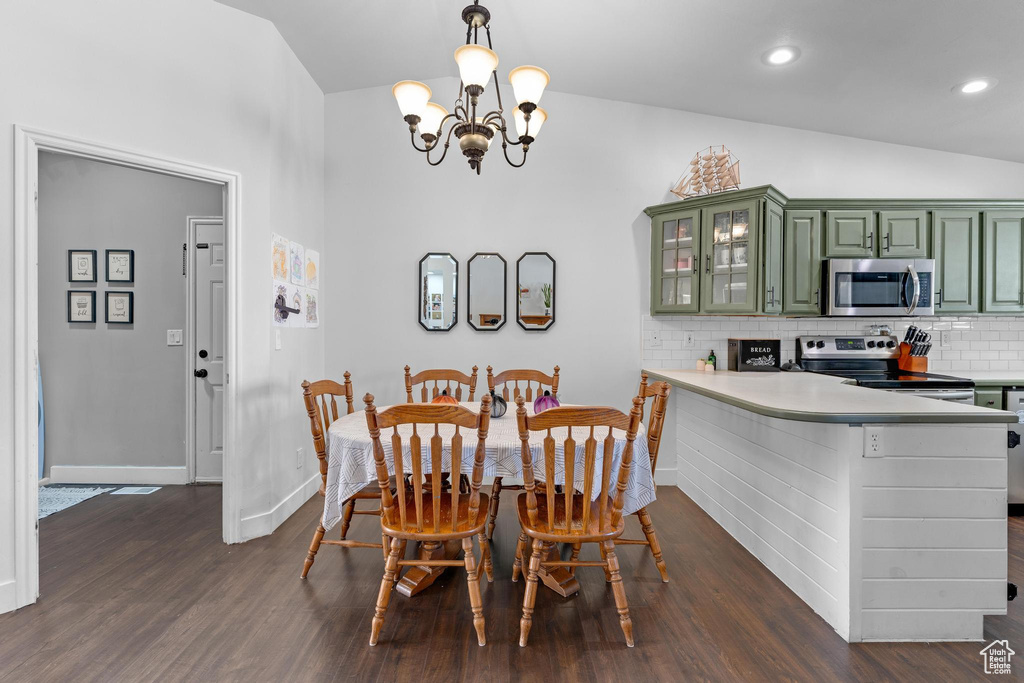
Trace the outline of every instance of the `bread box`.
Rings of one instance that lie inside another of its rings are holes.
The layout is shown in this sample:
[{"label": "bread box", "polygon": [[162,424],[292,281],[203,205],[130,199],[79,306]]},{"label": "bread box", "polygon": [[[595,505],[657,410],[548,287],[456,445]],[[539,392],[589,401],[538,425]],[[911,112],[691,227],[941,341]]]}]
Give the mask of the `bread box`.
[{"label": "bread box", "polygon": [[727,362],[729,371],[743,371],[770,372],[779,371],[781,362],[781,339],[737,339],[729,338],[728,343],[728,351]]}]

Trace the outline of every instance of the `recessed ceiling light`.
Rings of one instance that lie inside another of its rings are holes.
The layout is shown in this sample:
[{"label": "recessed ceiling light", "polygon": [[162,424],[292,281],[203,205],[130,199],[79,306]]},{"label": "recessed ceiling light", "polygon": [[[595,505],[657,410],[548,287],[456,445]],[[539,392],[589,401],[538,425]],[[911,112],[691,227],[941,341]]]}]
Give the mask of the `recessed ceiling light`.
[{"label": "recessed ceiling light", "polygon": [[800,49],[794,46],[782,46],[771,49],[762,55],[762,61],[766,64],[772,66],[780,66],[791,63],[797,59],[800,55]]},{"label": "recessed ceiling light", "polygon": [[957,85],[952,90],[955,92],[963,94],[976,94],[990,89],[995,86],[997,82],[995,79],[983,78],[973,79]]}]

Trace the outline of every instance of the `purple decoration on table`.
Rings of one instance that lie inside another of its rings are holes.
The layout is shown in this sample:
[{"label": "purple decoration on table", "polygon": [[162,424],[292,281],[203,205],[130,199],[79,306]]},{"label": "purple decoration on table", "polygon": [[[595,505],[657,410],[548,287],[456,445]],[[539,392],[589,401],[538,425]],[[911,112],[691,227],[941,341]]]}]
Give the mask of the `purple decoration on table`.
[{"label": "purple decoration on table", "polygon": [[555,396],[551,395],[549,391],[545,390],[544,393],[536,398],[533,405],[534,413],[538,414],[550,408],[556,408],[560,406],[558,399]]}]

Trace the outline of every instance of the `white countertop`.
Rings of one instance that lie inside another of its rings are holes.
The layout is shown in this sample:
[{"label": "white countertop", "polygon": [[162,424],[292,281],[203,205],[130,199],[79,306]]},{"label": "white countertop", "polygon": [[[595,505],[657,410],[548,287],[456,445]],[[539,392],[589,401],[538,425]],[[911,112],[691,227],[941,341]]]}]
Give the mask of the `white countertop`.
[{"label": "white countertop", "polygon": [[979,386],[1004,386],[1019,385],[1024,386],[1024,371],[1018,370],[965,371],[937,371],[937,374],[941,374],[965,378],[973,381]]},{"label": "white countertop", "polygon": [[675,386],[763,415],[791,420],[840,423],[918,422],[954,423],[1017,422],[1017,416],[1013,413],[855,386],[842,378],[807,372],[745,372],[655,369],[646,371],[651,378],[664,380]]}]

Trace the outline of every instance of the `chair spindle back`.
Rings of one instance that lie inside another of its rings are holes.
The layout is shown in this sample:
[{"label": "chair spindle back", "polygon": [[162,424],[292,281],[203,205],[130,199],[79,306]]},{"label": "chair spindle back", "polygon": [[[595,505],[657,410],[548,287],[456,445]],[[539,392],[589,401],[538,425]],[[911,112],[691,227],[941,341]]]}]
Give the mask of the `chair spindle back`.
[{"label": "chair spindle back", "polygon": [[[551,376],[537,370],[527,369],[513,369],[504,371],[494,376],[492,366],[487,366],[487,378],[489,391],[494,392],[498,384],[502,385],[501,394],[506,401],[513,400],[522,395],[526,401],[532,401],[537,397],[543,395],[544,388],[547,387],[552,395],[557,395],[559,384],[559,374],[560,368],[556,365]],[[510,382],[513,386],[510,397],[509,386]],[[519,387],[521,382],[525,383],[524,388]]]},{"label": "chair spindle back", "polygon": [[668,399],[671,392],[671,387],[667,382],[661,381],[648,383],[648,373],[642,373],[639,394],[645,401],[649,397],[654,397],[651,408],[650,418],[647,429],[648,450],[651,462],[652,473],[655,471],[660,445],[661,434],[663,430]]},{"label": "chair spindle back", "polygon": [[[405,365],[405,382],[407,397],[407,403],[415,403],[413,391],[414,385],[420,385],[420,403],[428,403],[445,391],[460,402],[464,400],[471,402],[475,400],[474,396],[478,377],[478,367],[473,365],[471,376],[454,369],[434,369],[421,371],[413,376],[410,372],[410,366]],[[464,385],[468,390],[468,398],[464,398]]]},{"label": "chair spindle back", "polygon": [[[638,396],[633,399],[633,407],[629,415],[610,407],[559,407],[531,416],[527,415],[524,396],[516,397],[527,510],[531,525],[538,522],[536,483],[532,455],[529,442],[530,432],[546,431],[543,443],[545,475],[545,489],[548,529],[555,532],[555,509],[557,496],[564,496],[565,516],[562,531],[568,534],[574,526],[587,530],[592,521],[591,513],[598,440],[602,440],[602,468],[598,501],[599,531],[604,532],[618,525],[629,475],[635,438],[640,424],[643,399]],[[607,515],[611,484],[611,470],[616,438],[614,429],[624,430],[626,439],[616,481],[611,513]],[[555,480],[557,454],[556,441],[552,430],[566,427],[566,436],[563,441],[564,486],[562,494],[556,493]],[[574,492],[575,458],[579,437],[583,437],[584,459],[584,477],[582,497]],[[574,503],[577,499],[581,504],[578,510]]]},{"label": "chair spindle back", "polygon": [[[415,512],[415,531],[438,534],[447,531],[460,531],[462,524],[472,524],[477,518],[480,500],[479,491],[483,474],[486,438],[489,426],[491,398],[486,395],[481,403],[479,414],[459,405],[449,404],[412,404],[396,405],[377,414],[373,395],[365,394],[366,419],[372,441],[375,464],[382,495],[382,510],[388,525],[400,524],[402,528],[411,531],[408,488],[411,484],[412,502]],[[460,429],[476,429],[477,440],[470,483],[469,514],[465,520],[458,519],[459,495],[458,476],[461,472],[463,455],[463,436]],[[453,473],[451,491],[452,529],[441,529],[442,475],[445,471]],[[389,484],[389,475],[381,432],[389,429],[394,465],[396,495],[392,495]],[[449,444],[451,457],[447,470],[443,461],[444,440],[440,432],[441,425],[451,425],[456,428]],[[424,528],[425,491],[428,484],[432,503],[432,528]],[[429,483],[423,471],[423,439],[428,439],[431,470]],[[412,424],[407,463],[399,426]],[[420,429],[428,425],[427,433],[421,436]],[[411,481],[405,480],[407,473]]]},{"label": "chair spindle back", "polygon": [[350,373],[346,371],[344,375],[344,385],[331,380],[322,380],[311,383],[307,381],[302,381],[303,397],[310,423],[315,452],[319,461],[322,483],[320,491],[324,495],[327,477],[327,452],[325,436],[331,424],[340,417],[337,398],[342,397],[347,405],[347,414],[354,413],[353,392]]}]

